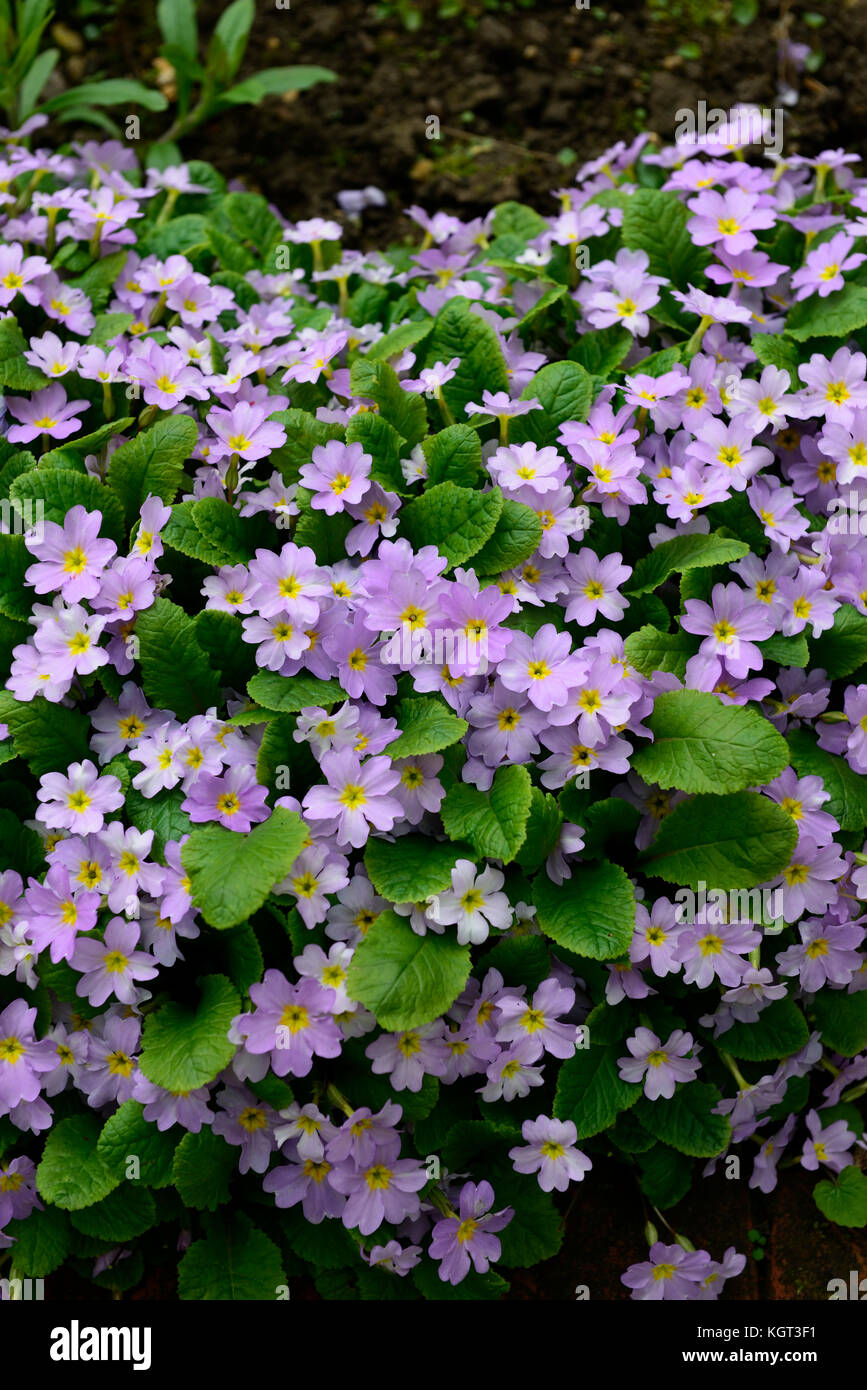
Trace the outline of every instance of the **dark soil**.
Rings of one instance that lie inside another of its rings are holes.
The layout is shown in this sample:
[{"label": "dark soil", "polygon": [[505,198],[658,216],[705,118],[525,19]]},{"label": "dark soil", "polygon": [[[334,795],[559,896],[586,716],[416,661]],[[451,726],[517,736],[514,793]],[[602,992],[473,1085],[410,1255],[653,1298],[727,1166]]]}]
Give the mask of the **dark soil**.
[{"label": "dark soil", "polygon": [[[571,181],[579,162],[644,129],[671,140],[682,108],[728,107],[737,101],[778,106],[780,35],[825,54],[817,73],[800,73],[798,103],[785,113],[786,150],[810,154],[837,145],[867,154],[867,4],[816,0],[808,8],[826,22],[811,28],[786,0],[764,0],[759,18],[747,27],[713,22],[715,0],[672,0],[664,6],[626,0],[614,10],[578,9],[567,0],[524,5],[465,0],[459,16],[437,19],[438,0],[420,0],[424,18],[416,32],[407,32],[391,2],[387,19],[365,0],[290,0],[291,8],[277,8],[273,0],[257,0],[257,18],[241,76],[265,66],[312,62],[335,70],[339,81],[252,107],[236,107],[184,141],[187,156],[204,158],[274,201],[287,216],[334,215],[336,191],[376,184],[388,195],[388,208],[368,213],[358,240],[371,244],[407,235],[402,209],[414,201],[473,217],[502,199],[515,198],[552,211],[551,190]],[[120,8],[105,40],[72,57],[71,81],[91,74],[151,76],[160,43],[151,6]],[[157,135],[163,116],[148,116],[144,134]],[[223,6],[200,6],[207,27]],[[440,139],[427,139],[431,115],[440,121]]]}]

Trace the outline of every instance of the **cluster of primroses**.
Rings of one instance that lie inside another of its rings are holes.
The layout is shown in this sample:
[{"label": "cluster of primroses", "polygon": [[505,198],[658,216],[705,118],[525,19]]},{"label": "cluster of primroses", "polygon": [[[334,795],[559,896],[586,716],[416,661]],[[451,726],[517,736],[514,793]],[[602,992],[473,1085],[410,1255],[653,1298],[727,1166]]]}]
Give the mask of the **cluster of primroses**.
[{"label": "cluster of primroses", "polygon": [[[143,170],[131,149],[111,140],[51,154],[7,133],[3,169],[0,307],[26,330],[22,361],[49,383],[5,391],[5,492],[38,464],[84,471],[110,491],[114,452],[169,415],[195,423],[179,504],[221,498],[264,539],[247,558],[190,567],[177,528],[179,486],[159,480],[127,517],[127,546],[108,538],[102,508],[78,504],[24,534],[30,624],[16,615],[6,688],[18,703],[42,702],[87,712],[92,756],[35,775],[28,826],[43,838],[43,871],[0,875],[0,1246],[15,1249],[4,1228],[39,1207],[35,1162],[59,1104],[73,1096],[105,1120],[129,1100],[161,1131],[220,1134],[281,1208],[298,1206],[311,1224],[337,1219],[356,1236],[362,1259],[400,1277],[429,1258],[453,1285],[497,1262],[520,1200],[499,1204],[482,1153],[465,1174],[434,1176],[399,1099],[421,1096],[430,1079],[477,1102],[459,1115],[515,1130],[504,1142],[510,1168],[550,1194],[584,1178],[593,1161],[578,1145],[579,1124],[554,1113],[556,1069],[585,1045],[592,1010],[636,1002],[617,1060],[618,1079],[660,1106],[701,1077],[711,1045],[785,997],[808,1004],[821,989],[854,994],[865,987],[862,849],[845,841],[821,778],[787,768],[759,790],[798,824],[792,862],[763,887],[778,893],[785,943],[765,942],[763,925],[706,912],[690,919],[634,876],[636,929],[626,954],[598,965],[548,945],[542,975],[520,984],[484,959],[493,941],[543,940],[528,878],[492,854],[456,855],[449,888],[403,903],[378,894],[362,856],[371,843],[418,833],[442,843],[441,805],[455,782],[489,794],[500,769],[526,766],[546,793],[563,793],[562,818],[538,873],[559,886],[582,864],[588,829],[568,814],[574,780],[637,808],[639,851],[686,793],[645,783],[629,765],[659,695],[687,688],[759,710],[779,732],[814,726],[820,747],[867,774],[867,684],[765,659],[760,643],[832,632],[840,610],[867,616],[867,549],[857,524],[867,474],[867,359],[847,327],[793,371],[757,356],[755,337],[778,342],[792,304],[840,292],[865,259],[867,186],[841,151],[774,164],[741,156],[762,130],[757,112],[735,112],[725,132],[654,153],[644,136],[582,167],[555,215],[466,220],[411,209],[423,246],[386,255],[340,250],[341,225],[321,218],[293,224],[261,205],[282,239],[226,274],[223,246],[200,227],[222,194],[206,165]],[[187,832],[156,837],[125,806],[131,788],[138,807],[178,791],[187,825],[212,824],[244,836],[280,807],[302,814],[308,841],[271,894],[278,913],[293,905],[308,942],[271,956],[228,1033],[235,1057],[207,1086],[177,1093],[153,1083],[138,1065],[144,1016],[172,990],[172,968],[207,934],[182,857]],[[269,787],[260,772],[268,722],[248,719],[246,690],[223,679],[220,703],[186,719],[150,699],[136,639],[136,617],[174,595],[183,608],[229,614],[254,671],[339,683],[341,701],[303,704],[291,736],[316,774]],[[867,1055],[841,1056],[814,1029],[805,1045],[750,1082],[726,1054],[738,1091],[718,1104],[735,1144],[758,1142],[749,1185],[772,1192],[780,1157],[835,1174],[853,1165],[862,1130],[823,1113],[860,1095]],[[431,452],[390,425],[420,396],[431,435],[460,421],[479,428],[482,489],[539,517],[538,544],[504,569],[453,563],[401,516],[430,486]],[[678,537],[711,535],[710,507],[740,501],[745,535],[764,539],[698,597],[684,597],[679,628],[698,639],[681,675],[631,664],[624,639],[660,612],[629,596],[626,529],[640,527],[645,552]],[[415,937],[445,936],[482,951],[443,1015],[418,1027],[388,1031],[351,992],[350,964],[374,921],[391,907]],[[708,247],[712,260],[682,287],[652,269],[649,251],[620,244],[625,208],[639,184],[669,191],[688,211],[685,256]],[[652,1227],[650,1259],[623,1275],[633,1297],[712,1298],[746,1261],[659,1242]],[[440,751],[391,758],[405,696],[431,696],[466,723],[466,732]],[[593,399],[533,436],[555,405],[532,394],[544,367],[565,360],[587,361]],[[437,358],[421,330],[460,300],[498,354],[495,381],[469,338]],[[641,1009],[667,986],[702,992],[704,1044],[680,1025],[657,1033]],[[390,1098],[372,1106],[340,1076],[340,1060],[354,1040]],[[367,396],[351,373],[370,354],[391,368],[398,396]],[[67,272],[122,254],[99,305]],[[271,1105],[256,1087],[286,1077],[303,1100]],[[345,438],[365,413],[383,416],[383,437]],[[792,1083],[812,1079],[815,1089],[781,1117]],[[478,390],[455,399],[473,349]],[[94,434],[77,461],[56,455]],[[2,776],[20,783],[22,762],[12,760]],[[829,525],[845,504],[856,525]]]}]

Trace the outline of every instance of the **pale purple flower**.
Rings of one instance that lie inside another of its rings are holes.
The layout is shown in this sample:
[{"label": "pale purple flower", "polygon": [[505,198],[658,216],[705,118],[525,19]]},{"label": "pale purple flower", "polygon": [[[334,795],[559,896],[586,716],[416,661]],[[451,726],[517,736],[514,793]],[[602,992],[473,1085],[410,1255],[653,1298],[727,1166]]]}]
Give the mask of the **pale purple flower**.
[{"label": "pale purple flower", "polygon": [[13,418],[19,422],[8,429],[7,436],[11,443],[27,443],[45,435],[50,438],[65,439],[79,431],[83,423],[78,412],[86,410],[90,403],[84,399],[68,400],[66,392],[58,382],[35,392],[30,398],[7,395],[5,403]]},{"label": "pale purple flower", "polygon": [[621,1080],[631,1083],[644,1083],[644,1093],[650,1101],[661,1098],[672,1099],[677,1083],[687,1083],[693,1080],[700,1069],[700,1064],[696,1057],[687,1055],[694,1050],[698,1051],[691,1034],[679,1029],[673,1031],[665,1044],[648,1028],[641,1026],[625,1042],[631,1056],[619,1058],[617,1063]]},{"label": "pale purple flower", "polygon": [[51,829],[69,830],[82,836],[102,830],[106,813],[117,810],[124,804],[124,798],[120,780],[112,775],[101,776],[90,759],[70,765],[66,775],[54,772],[43,775],[36,797],[40,803],[35,816]]},{"label": "pale purple flower", "polygon": [[543,1191],[566,1191],[571,1181],[581,1181],[592,1166],[591,1160],[576,1147],[577,1131],[574,1122],[553,1119],[541,1114],[534,1120],[525,1120],[522,1125],[522,1136],[526,1143],[508,1150],[514,1169],[519,1173],[536,1173],[539,1185]]},{"label": "pale purple flower", "polygon": [[70,962],[72,968],[83,974],[76,986],[76,993],[96,1006],[104,1004],[112,995],[124,1004],[135,1004],[141,996],[135,981],[154,979],[159,973],[152,956],[135,949],[139,941],[140,929],[137,922],[114,916],[105,928],[104,941],[88,938],[79,938]]},{"label": "pale purple flower", "polygon": [[496,1213],[490,1212],[494,1202],[494,1190],[488,1182],[482,1181],[477,1185],[472,1182],[466,1183],[461,1191],[457,1216],[440,1219],[434,1226],[428,1253],[432,1258],[441,1262],[438,1273],[441,1280],[457,1286],[470,1271],[471,1264],[480,1275],[486,1273],[491,1263],[501,1257],[501,1244],[495,1233],[500,1231],[512,1220],[514,1209],[507,1207]]}]

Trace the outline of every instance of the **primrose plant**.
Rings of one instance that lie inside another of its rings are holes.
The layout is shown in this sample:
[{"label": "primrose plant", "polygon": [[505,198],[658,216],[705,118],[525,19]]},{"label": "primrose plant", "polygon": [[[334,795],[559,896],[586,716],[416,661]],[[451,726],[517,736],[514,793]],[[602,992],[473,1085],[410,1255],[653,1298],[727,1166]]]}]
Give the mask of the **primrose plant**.
[{"label": "primrose plant", "polygon": [[235,0],[221,12],[203,59],[200,54],[196,0],[158,0],[157,19],[164,42],[161,54],[174,70],[177,91],[175,120],[162,138],[166,141],[177,141],[214,115],[241,105],[256,105],[269,95],[305,90],[318,83],[334,81],[336,76],[330,69],[314,65],[293,65],[262,69],[240,82],[234,82],[246,51],[255,15],[255,0]]},{"label": "primrose plant", "polygon": [[[177,1249],[179,1298],[281,1299],[304,1276],[324,1298],[502,1298],[512,1271],[555,1259],[569,1235],[568,1213],[604,1172],[617,1172],[638,1215],[623,1298],[711,1300],[744,1269],[748,1231],[711,1253],[698,1215],[686,1233],[679,1203],[711,1176],[772,1194],[791,1164],[814,1174],[817,1210],[843,1227],[866,1224],[863,1105],[867,1087],[867,556],[858,522],[867,486],[867,183],[843,151],[753,164],[737,112],[727,125],[658,150],[645,135],[582,166],[550,216],[510,201],[473,221],[411,207],[418,243],[376,253],[344,249],[338,221],[289,221],[203,163],[146,165],[120,140],[54,151],[11,144],[0,263],[0,500],[0,1261],[12,1279],[47,1279],[60,1267],[120,1293]],[[220,37],[231,67],[243,39],[241,19]]]}]

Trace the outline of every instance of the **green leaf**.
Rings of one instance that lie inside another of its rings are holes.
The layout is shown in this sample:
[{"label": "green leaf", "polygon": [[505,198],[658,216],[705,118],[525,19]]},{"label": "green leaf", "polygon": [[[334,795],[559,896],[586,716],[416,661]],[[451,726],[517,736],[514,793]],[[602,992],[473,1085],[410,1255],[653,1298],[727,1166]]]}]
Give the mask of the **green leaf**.
[{"label": "green leaf", "polygon": [[368,841],[364,856],[365,869],[377,893],[393,903],[422,902],[428,897],[444,891],[450,887],[452,870],[463,849],[469,854],[469,847],[449,842],[441,843],[419,834],[409,834],[392,841],[373,836]]},{"label": "green leaf", "polygon": [[847,1227],[864,1227],[867,1223],[867,1177],[855,1164],[844,1168],[835,1181],[821,1180],[812,1191],[817,1206],[827,1218],[836,1224]]},{"label": "green leaf", "polygon": [[846,760],[819,747],[812,733],[803,727],[791,729],[787,737],[791,762],[800,777],[815,775],[821,777],[825,791],[830,792],[830,799],[822,808],[834,817],[844,831],[860,831],[867,823],[867,779],[854,771]]},{"label": "green leaf", "polygon": [[627,949],[633,935],[635,920],[635,900],[631,883],[623,869],[612,863],[602,862],[597,864],[576,866],[571,877],[559,886],[540,873],[534,882],[534,899],[539,924],[545,934],[559,944],[580,955],[599,960],[611,959],[620,955]]},{"label": "green leaf", "polygon": [[632,756],[632,766],[647,783],[690,792],[735,792],[751,785],[763,785],[775,779],[789,763],[789,752],[785,740],[762,715],[746,706],[723,703],[716,695],[695,690],[678,690],[659,694],[645,723],[653,735],[653,742],[639,745]]},{"label": "green leaf", "polygon": [[184,465],[196,444],[197,422],[189,416],[172,415],[161,419],[115,450],[109,462],[108,483],[124,507],[127,529],[132,526],[149,494],[155,495],[164,503],[173,503],[183,477]]},{"label": "green leaf", "polygon": [[44,1200],[67,1211],[79,1210],[100,1201],[117,1186],[119,1180],[106,1165],[96,1150],[101,1125],[94,1114],[82,1114],[59,1121],[51,1129],[46,1139],[42,1159],[37,1168],[37,1190]]},{"label": "green leaf", "polygon": [[739,559],[749,553],[749,546],[742,541],[714,532],[708,535],[683,535],[661,543],[648,554],[641,557],[636,564],[626,592],[637,595],[652,592],[674,572],[684,572],[696,568],[705,568]]},{"label": "green leaf", "polygon": [[563,820],[563,815],[556,798],[545,793],[533,786],[531,796],[531,805],[525,840],[517,856],[517,861],[526,872],[532,872],[539,868],[555,847],[558,841]]},{"label": "green leaf", "polygon": [[804,1016],[792,1000],[783,997],[762,1008],[757,1021],[750,1023],[736,1023],[716,1040],[718,1046],[733,1057],[750,1061],[764,1061],[789,1057],[806,1045],[809,1039],[809,1033]]},{"label": "green leaf", "polygon": [[70,281],[73,286],[81,290],[89,299],[94,312],[103,307],[108,300],[113,286],[126,264],[127,252],[122,249],[101,257],[90,266],[85,272]]},{"label": "green leaf", "polygon": [[648,1151],[640,1156],[638,1161],[641,1170],[640,1187],[650,1203],[659,1210],[665,1210],[680,1201],[688,1192],[692,1182],[692,1166],[687,1158],[665,1145],[656,1144]]},{"label": "green leaf", "polygon": [[592,330],[582,335],[568,354],[571,359],[576,361],[592,375],[606,380],[620,364],[631,348],[634,340],[632,334],[621,325],[616,324],[604,329]]},{"label": "green leaf", "polygon": [[618,1114],[636,1104],[642,1094],[642,1086],[621,1080],[617,1065],[618,1057],[626,1055],[623,1044],[593,1044],[586,1048],[580,1048],[561,1065],[558,1075],[553,1114],[558,1118],[575,1122],[579,1141],[609,1129],[616,1121]]},{"label": "green leaf", "polygon": [[137,615],[135,631],[139,641],[143,688],[153,707],[172,710],[179,719],[186,720],[218,704],[220,699],[219,680],[197,640],[195,622],[182,608],[165,598],[157,598],[152,606]]},{"label": "green leaf", "polygon": [[660,1141],[688,1156],[710,1158],[723,1151],[731,1140],[731,1125],[726,1117],[710,1113],[722,1099],[719,1090],[712,1084],[695,1081],[678,1086],[672,1098],[653,1101],[643,1098],[639,1101],[635,1113],[642,1125]]},{"label": "green leaf", "polygon": [[141,1070],[148,1080],[171,1091],[191,1091],[208,1084],[228,1064],[235,1052],[235,1045],[227,1039],[232,1020],[240,1011],[240,996],[224,976],[208,975],[197,981],[200,991],[197,1006],[193,1009],[171,1000],[146,1018],[143,1035],[143,1047],[139,1062]]},{"label": "green leaf", "polygon": [[214,670],[219,672],[224,685],[240,692],[245,691],[247,682],[257,669],[252,646],[244,641],[242,620],[235,615],[215,609],[202,609],[195,616],[195,629],[196,637]]},{"label": "green leaf", "polygon": [[516,326],[519,333],[523,336],[524,330],[531,327],[537,318],[566,296],[567,290],[566,285],[558,284],[546,290],[535,303],[521,318]]},{"label": "green leaf", "polygon": [[266,199],[258,194],[242,192],[230,192],[223,199],[219,208],[220,215],[225,218],[238,241],[250,247],[260,259],[265,259],[273,247],[283,239],[281,224],[269,207]]},{"label": "green leaf", "polygon": [[10,497],[24,504],[42,501],[44,508],[44,519],[62,525],[68,512],[76,505],[83,505],[88,512],[100,511],[102,515],[100,534],[113,540],[122,548],[126,536],[122,509],[115,495],[95,477],[67,469],[39,469],[20,475],[10,486]]},{"label": "green leaf", "polygon": [[351,417],[346,428],[346,444],[359,443],[371,459],[370,476],[388,490],[404,493],[407,485],[400,467],[401,458],[406,452],[407,447],[398,431],[380,415],[369,411],[362,411]]},{"label": "green leaf", "polygon": [[5,808],[0,808],[0,870],[12,868],[18,872],[26,883],[28,876],[40,876],[45,867],[43,842],[36,832],[23,824],[13,812]]},{"label": "green leaf", "polygon": [[828,1047],[848,1057],[856,1056],[867,1047],[867,995],[863,990],[852,995],[840,990],[823,989],[815,995],[811,1009],[814,1021]]},{"label": "green leaf", "polygon": [[493,534],[473,559],[473,567],[479,575],[496,574],[514,568],[530,557],[539,548],[543,535],[542,516],[532,508],[509,497],[504,497],[503,508]]},{"label": "green leaf", "polygon": [[247,563],[252,556],[253,547],[245,521],[236,509],[223,497],[205,497],[195,502],[192,511],[192,521],[209,546],[221,552],[230,564]]},{"label": "green leaf", "polygon": [[156,1207],[152,1195],[146,1188],[132,1184],[125,1184],[118,1187],[99,1202],[73,1215],[72,1225],[85,1235],[114,1244],[118,1244],[133,1240],[147,1232],[156,1222]]},{"label": "green leaf", "polygon": [[807,642],[803,635],[785,636],[781,634],[776,634],[757,644],[765,661],[776,661],[782,666],[805,668],[810,658]]},{"label": "green leaf", "polygon": [[531,782],[527,768],[520,766],[510,766],[496,771],[489,793],[484,793],[466,783],[457,783],[450,787],[441,806],[441,815],[446,832],[452,840],[469,840],[480,858],[500,859],[505,865],[513,860],[524,842],[531,804]]},{"label": "green leaf", "polygon": [[536,935],[507,935],[498,940],[496,945],[484,955],[484,969],[495,968],[501,973],[507,985],[525,985],[531,995],[550,973],[550,955],[545,939]]},{"label": "green leaf", "polygon": [[537,211],[528,206],[512,200],[506,200],[496,207],[492,221],[492,232],[495,237],[513,235],[526,242],[536,237],[547,228],[547,224]]},{"label": "green leaf", "polygon": [[198,42],[195,0],[158,0],[156,11],[157,22],[166,44],[178,49],[189,58],[195,60],[198,52]]},{"label": "green leaf", "polygon": [[690,216],[685,205],[675,193],[643,188],[631,195],[624,210],[622,226],[623,245],[631,250],[643,250],[648,254],[650,274],[662,276],[680,290],[686,290],[689,284],[701,288],[709,258],[708,251],[693,244],[688,227]]},{"label": "green leaf", "polygon": [[27,1278],[45,1278],[61,1266],[69,1254],[73,1241],[69,1218],[65,1211],[53,1206],[47,1206],[41,1210],[36,1207],[26,1219],[10,1221],[4,1229],[4,1234],[16,1241],[13,1248],[15,1269],[19,1276]]},{"label": "green leaf", "polygon": [[[4,617],[24,623],[28,621],[37,598],[35,591],[26,584],[25,573],[34,562],[34,558],[27,549],[23,535],[0,533],[0,612]],[[28,627],[22,631],[22,642],[26,641],[32,630]],[[26,512],[22,518],[22,524],[26,522],[27,516]]]},{"label": "green leaf", "polygon": [[751,345],[760,363],[764,366],[770,365],[789,373],[790,385],[796,389],[798,383],[798,375],[799,359],[798,352],[794,345],[782,335],[774,334],[755,334],[751,339]]},{"label": "green leaf", "polygon": [[260,1231],[242,1213],[233,1213],[222,1220],[215,1220],[205,1238],[194,1242],[185,1253],[178,1268],[178,1296],[181,1301],[273,1301],[286,1280],[278,1247]]},{"label": "green leaf", "polygon": [[586,421],[595,395],[594,379],[579,363],[566,360],[546,365],[528,382],[521,394],[520,400],[538,399],[543,408],[510,420],[509,439],[512,443],[531,441],[541,447],[557,445],[561,425],[568,421]]},{"label": "green leaf", "polygon": [[126,793],[125,814],[130,823],[141,831],[154,830],[152,854],[162,862],[166,841],[179,839],[193,829],[193,823],[187,813],[180,808],[186,795],[179,789],[164,790],[149,798],[131,786]]},{"label": "green leaf", "polygon": [[465,987],[470,968],[469,946],[460,946],[452,936],[427,933],[423,938],[415,934],[407,921],[389,910],[380,914],[356,949],[348,970],[347,987],[349,994],[374,1013],[380,1026],[389,1031],[410,1029],[430,1022],[445,1012]]},{"label": "green leaf", "polygon": [[220,94],[219,104],[258,104],[265,96],[307,89],[322,82],[332,82],[338,80],[336,72],[323,67],[312,65],[292,65],[261,70]]},{"label": "green leaf", "polygon": [[493,535],[503,507],[503,495],[498,487],[484,493],[461,487],[447,481],[430,488],[421,496],[414,499],[401,509],[401,531],[415,549],[433,544],[448,561],[450,566],[463,565],[480,550]]},{"label": "green leaf", "polygon": [[0,386],[15,390],[36,390],[49,384],[49,377],[39,369],[30,365],[23,355],[29,344],[19,329],[15,319],[11,317],[0,321]]},{"label": "green leaf", "polygon": [[163,111],[169,103],[163,94],[132,79],[106,79],[101,81],[85,83],[67,90],[41,104],[40,110],[50,113],[54,112],[63,113],[68,117],[70,108],[84,105],[126,107],[130,105],[137,105],[151,111]]},{"label": "green leaf", "polygon": [[170,1131],[159,1131],[155,1122],[144,1121],[143,1105],[134,1100],[126,1100],[105,1123],[98,1139],[97,1152],[106,1167],[118,1181],[137,1181],[126,1177],[129,1157],[138,1159],[141,1184],[146,1187],[163,1188],[172,1183],[172,1167],[176,1138]]},{"label": "green leaf", "polygon": [[464,296],[456,296],[447,302],[437,315],[432,333],[427,341],[426,366],[431,367],[438,361],[448,362],[455,357],[460,358],[455,376],[441,388],[446,404],[454,415],[463,415],[468,401],[481,405],[483,391],[509,391],[509,379],[496,333],[478,314],[472,312],[469,301]]},{"label": "green leaf", "polygon": [[36,698],[28,702],[18,702],[6,691],[0,693],[0,721],[7,723],[16,753],[24,758],[34,776],[40,777],[61,767],[66,768],[70,763],[82,761],[90,756],[88,719],[80,710],[50,703],[43,698]]},{"label": "green leaf", "polygon": [[345,693],[336,680],[322,680],[306,674],[292,677],[284,677],[268,671],[260,671],[248,682],[247,692],[251,698],[266,709],[280,713],[296,713],[310,707],[328,707],[345,698]]},{"label": "green leaf", "polygon": [[221,565],[229,563],[228,558],[220,547],[208,541],[196,524],[193,515],[197,502],[192,500],[187,500],[172,506],[172,513],[161,534],[164,544],[186,556],[196,559],[207,565]]},{"label": "green leaf", "polygon": [[376,403],[380,416],[391,425],[411,448],[418,443],[427,432],[427,417],[424,399],[420,394],[404,391],[394,369],[389,363],[363,358],[355,360],[350,371],[351,389],[353,396],[368,398]]},{"label": "green leaf", "polygon": [[662,632],[651,625],[645,624],[625,638],[624,653],[629,664],[644,675],[650,676],[656,671],[670,672],[682,680],[685,675],[688,660],[696,653],[697,643],[694,637],[682,631],[672,633]]},{"label": "green leaf", "polygon": [[861,614],[850,604],[843,604],[835,611],[832,629],[828,629],[811,641],[811,665],[823,668],[832,679],[842,678],[851,674],[867,661],[867,617]]},{"label": "green leaf", "polygon": [[365,356],[368,361],[386,360],[401,354],[407,349],[423,341],[433,330],[434,320],[431,316],[416,320],[412,320],[399,325],[367,348]]},{"label": "green leaf", "polygon": [[468,1275],[455,1286],[439,1278],[434,1260],[422,1260],[412,1271],[413,1282],[426,1301],[500,1301],[509,1289],[509,1284],[491,1269],[481,1276],[472,1268]]},{"label": "green leaf", "polygon": [[248,833],[233,832],[214,825],[194,830],[182,848],[181,859],[191,881],[192,902],[201,912],[206,922],[219,929],[231,928],[243,922],[262,905],[274,885],[285,877],[301,850],[307,835],[307,828],[298,813],[277,807],[267,820],[257,825]]},{"label": "green leaf", "polygon": [[199,1132],[185,1134],[175,1150],[173,1168],[173,1180],[179,1194],[186,1207],[201,1210],[214,1211],[230,1199],[230,1179],[237,1167],[237,1154],[234,1148],[206,1125]]},{"label": "green leaf", "polygon": [[422,449],[428,465],[427,486],[432,487],[447,480],[461,487],[474,487],[478,480],[482,460],[481,443],[477,431],[467,424],[455,424],[422,441]]},{"label": "green leaf", "polygon": [[440,751],[461,739],[469,727],[467,721],[455,715],[440,699],[433,697],[404,698],[398,705],[396,715],[400,736],[388,746],[389,756],[393,758],[415,757]]},{"label": "green leaf", "polygon": [[741,791],[724,795],[701,795],[678,804],[662,822],[653,843],[638,859],[647,872],[674,883],[684,884],[696,889],[701,880],[714,889],[750,888],[776,877],[789,863],[797,841],[797,828],[792,818],[778,806],[753,791]]},{"label": "green leaf", "polygon": [[340,1221],[327,1219],[315,1224],[306,1220],[300,1206],[280,1211],[281,1235],[294,1255],[322,1269],[344,1269],[358,1262],[358,1248],[349,1232]]},{"label": "green leaf", "polygon": [[[785,329],[787,335],[800,343],[812,338],[828,336],[845,340],[856,330],[867,325],[867,288],[854,283],[848,283],[840,290],[833,292],[823,299],[814,294],[792,306],[787,315]],[[801,383],[794,382],[795,387]]]}]

